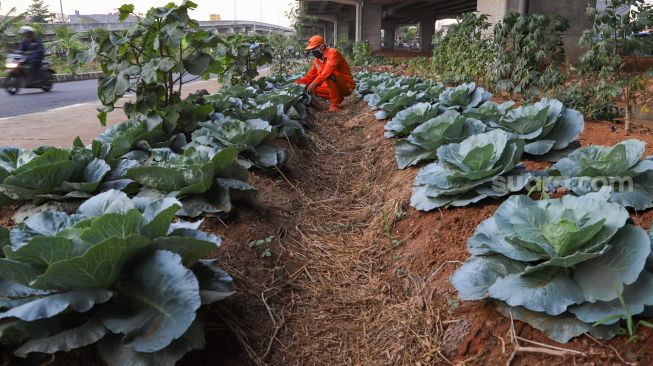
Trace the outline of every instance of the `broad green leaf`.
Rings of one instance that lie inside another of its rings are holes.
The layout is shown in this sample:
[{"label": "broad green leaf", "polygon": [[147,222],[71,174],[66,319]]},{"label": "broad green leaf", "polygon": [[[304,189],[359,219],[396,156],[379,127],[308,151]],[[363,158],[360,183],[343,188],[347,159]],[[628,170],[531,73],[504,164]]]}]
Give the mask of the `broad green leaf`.
[{"label": "broad green leaf", "polygon": [[135,269],[125,287],[120,290],[124,295],[131,298],[135,307],[134,312],[122,314],[108,314],[102,318],[103,323],[113,332],[125,334],[125,346],[132,348],[135,352],[155,352],[163,350],[186,332],[195,319],[195,313],[201,304],[197,279],[193,273],[182,265],[180,256],[171,252],[159,250],[155,252]]},{"label": "broad green leaf", "polygon": [[235,292],[233,286],[233,279],[225,272],[220,269],[217,265],[217,260],[200,260],[193,268],[194,273],[199,281],[200,293],[203,305],[209,304],[218,301],[220,301],[230,296]]},{"label": "broad green leaf", "polygon": [[68,310],[72,310],[76,312],[83,313],[89,311],[94,305],[104,303],[113,297],[113,292],[106,289],[97,289],[78,290],[39,297],[31,301],[0,313],[0,319],[13,318],[17,318],[26,321],[31,321],[49,318]]},{"label": "broad green leaf", "polygon": [[103,324],[97,318],[93,318],[79,327],[66,330],[62,332],[43,338],[29,340],[16,350],[14,354],[20,357],[27,357],[27,355],[34,352],[50,354],[60,351],[68,351],[96,343],[106,335],[107,331]]},{"label": "broad green leaf", "polygon": [[56,287],[76,289],[101,288],[109,288],[118,279],[125,264],[135,254],[150,244],[150,240],[140,235],[133,235],[126,238],[111,237],[95,245],[86,251],[83,255],[54,263],[41,275],[36,278],[30,285],[35,288],[49,288]]},{"label": "broad green leaf", "polygon": [[123,344],[123,339],[118,335],[111,335],[104,338],[98,345],[98,350],[103,360],[110,366],[122,366],[126,365],[135,366],[173,366],[188,352],[192,350],[205,348],[204,331],[200,322],[195,321],[182,336],[172,341],[169,346],[159,351],[153,352],[137,352],[132,348]]}]

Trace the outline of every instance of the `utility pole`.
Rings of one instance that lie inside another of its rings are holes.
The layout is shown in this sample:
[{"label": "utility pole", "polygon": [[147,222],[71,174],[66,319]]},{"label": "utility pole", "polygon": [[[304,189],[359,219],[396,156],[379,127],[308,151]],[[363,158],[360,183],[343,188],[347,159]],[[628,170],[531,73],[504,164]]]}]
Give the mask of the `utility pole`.
[{"label": "utility pole", "polygon": [[263,0],[260,0],[260,22],[263,23]]},{"label": "utility pole", "polygon": [[236,5],[236,0],[234,0],[234,20],[237,20],[237,16]]},{"label": "utility pole", "polygon": [[65,22],[63,9],[62,0],[60,0],[60,4],[61,20],[62,25]]}]

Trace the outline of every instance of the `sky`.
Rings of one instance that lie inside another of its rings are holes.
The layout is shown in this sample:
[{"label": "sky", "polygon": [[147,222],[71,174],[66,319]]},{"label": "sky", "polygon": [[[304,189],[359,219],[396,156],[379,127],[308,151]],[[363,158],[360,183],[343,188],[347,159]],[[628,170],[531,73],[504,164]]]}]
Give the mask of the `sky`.
[{"label": "sky", "polygon": [[[277,24],[284,26],[290,26],[290,21],[285,15],[297,1],[291,0],[193,0],[198,6],[196,11],[192,12],[191,16],[197,20],[209,20],[209,14],[219,14],[223,20],[234,20],[234,5],[235,7],[235,15],[238,20],[245,20],[262,21],[266,23]],[[64,14],[74,14],[76,9],[82,14],[98,14],[115,13],[117,8],[126,3],[130,3],[135,5],[137,13],[146,11],[152,6],[162,6],[171,1],[181,2],[183,0],[61,0]],[[4,14],[14,6],[19,13],[25,11],[33,0],[0,0],[0,14]],[[60,13],[60,7],[59,0],[44,0],[50,11]]]}]

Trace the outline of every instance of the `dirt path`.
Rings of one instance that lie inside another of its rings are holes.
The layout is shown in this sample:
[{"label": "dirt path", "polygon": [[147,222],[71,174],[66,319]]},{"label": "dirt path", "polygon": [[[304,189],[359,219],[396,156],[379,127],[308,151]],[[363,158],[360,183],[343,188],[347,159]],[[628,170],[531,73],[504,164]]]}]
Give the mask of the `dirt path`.
[{"label": "dirt path", "polygon": [[[427,290],[421,278],[405,275],[397,264],[401,259],[397,251],[403,242],[395,236],[393,225],[405,215],[414,171],[397,172],[391,142],[382,138],[382,123],[372,122],[373,116],[364,104],[350,97],[344,111],[331,115],[321,113],[309,128],[306,142],[299,147],[290,147],[291,157],[283,176],[272,177],[255,174],[252,184],[262,189],[255,207],[238,208],[238,218],[224,223],[209,220],[206,227],[225,235],[225,244],[219,255],[227,271],[234,274],[239,292],[232,300],[205,316],[208,323],[226,319],[244,349],[239,351],[235,344],[225,345],[223,337],[210,338],[207,348],[220,347],[225,357],[224,364],[242,364],[243,357],[252,359],[253,364],[286,365],[414,364],[417,360],[435,360],[439,351],[436,327],[440,326],[435,311],[424,294]],[[250,248],[250,241],[274,236],[271,243],[263,245],[271,251],[271,257],[261,257],[261,250]],[[186,358],[184,364],[190,365],[208,361],[206,352],[199,352]]]}]

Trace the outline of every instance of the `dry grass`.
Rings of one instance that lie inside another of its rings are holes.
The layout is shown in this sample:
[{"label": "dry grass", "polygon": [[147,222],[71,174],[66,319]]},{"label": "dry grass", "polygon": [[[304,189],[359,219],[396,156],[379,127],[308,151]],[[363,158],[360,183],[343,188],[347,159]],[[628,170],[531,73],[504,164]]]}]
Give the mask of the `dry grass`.
[{"label": "dry grass", "polygon": [[450,363],[441,353],[443,327],[438,309],[433,305],[430,279],[393,273],[392,245],[386,229],[394,224],[395,214],[405,207],[410,193],[399,182],[408,180],[407,173],[398,172],[393,158],[391,144],[380,137],[378,131],[369,132],[374,117],[363,106],[350,103],[348,109],[335,115],[320,115],[309,135],[310,142],[301,162],[301,178],[294,182],[284,177],[297,193],[304,206],[297,214],[296,226],[286,230],[282,256],[300,264],[299,268],[260,294],[276,327],[266,343],[256,346],[261,351],[253,358],[258,365],[262,362],[278,365],[303,365],[326,364],[332,365],[427,364]]}]

